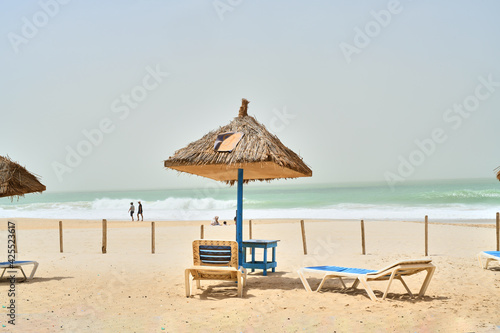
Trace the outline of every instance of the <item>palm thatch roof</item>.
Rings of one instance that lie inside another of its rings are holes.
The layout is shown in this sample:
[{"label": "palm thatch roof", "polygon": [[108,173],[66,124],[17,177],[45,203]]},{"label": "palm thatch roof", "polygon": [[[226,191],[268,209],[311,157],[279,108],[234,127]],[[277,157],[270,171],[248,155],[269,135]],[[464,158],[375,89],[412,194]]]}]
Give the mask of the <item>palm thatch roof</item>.
[{"label": "palm thatch roof", "polygon": [[500,167],[496,167],[498,168],[494,169],[494,172],[496,172],[496,177],[500,182]]},{"label": "palm thatch roof", "polygon": [[[237,179],[237,172],[239,168],[244,169],[244,183],[251,181],[268,181],[281,178],[287,178],[308,177],[312,176],[312,170],[303,162],[302,158],[284,145],[276,136],[271,133],[253,117],[247,114],[247,110],[249,101],[242,99],[242,105],[236,118],[228,124],[210,132],[198,140],[191,143],[184,148],[177,150],[169,159],[164,161],[164,166],[179,171],[206,177],[233,185]],[[228,132],[239,132],[244,134],[232,151],[218,151],[214,149],[214,144],[219,134]]]},{"label": "palm thatch roof", "polygon": [[42,192],[46,190],[46,187],[39,182],[39,177],[29,172],[22,166],[6,157],[0,156],[0,197],[11,197],[18,196],[16,197],[24,196],[24,194],[36,192]]}]

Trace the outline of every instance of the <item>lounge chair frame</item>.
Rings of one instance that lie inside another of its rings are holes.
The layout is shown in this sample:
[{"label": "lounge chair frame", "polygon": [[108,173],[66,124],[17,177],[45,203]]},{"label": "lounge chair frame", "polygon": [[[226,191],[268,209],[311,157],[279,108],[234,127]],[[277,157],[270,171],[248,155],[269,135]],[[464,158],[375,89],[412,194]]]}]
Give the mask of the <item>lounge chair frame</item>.
[{"label": "lounge chair frame", "polygon": [[[13,263],[9,262],[1,262],[0,264],[0,268],[3,268],[2,275],[1,273],[0,280],[4,275],[6,270],[9,269],[19,269],[22,273],[24,277],[24,280],[29,280],[33,278],[36,271],[38,267],[39,263],[35,261],[14,261]],[[22,267],[24,265],[33,265],[29,279],[26,275]]]},{"label": "lounge chair frame", "polygon": [[380,281],[389,280],[382,298],[384,300],[386,297],[393,280],[399,280],[405,288],[409,295],[413,298],[413,295],[402,277],[413,275],[422,271],[426,271],[427,273],[419,292],[418,296],[424,296],[436,268],[429,259],[418,259],[416,260],[402,260],[394,263],[380,270],[366,273],[358,273],[340,272],[325,270],[320,270],[309,267],[302,268],[297,271],[306,291],[313,292],[304,275],[305,272],[321,273],[325,275],[315,291],[318,292],[323,286],[326,280],[331,279],[339,279],[344,289],[348,289],[347,288],[342,278],[354,278],[354,282],[351,288],[356,289],[359,284],[364,288],[371,300],[375,301],[378,299],[368,283],[370,281]]},{"label": "lounge chair frame", "polygon": [[[484,252],[480,252],[477,256],[479,262],[482,268],[487,269],[490,262],[493,261],[498,261],[500,264],[500,251],[482,251]],[[484,264],[483,262],[482,258],[483,260],[484,258]]]},{"label": "lounge chair frame", "polygon": [[[221,280],[237,282],[238,292],[238,296],[242,298],[243,288],[246,284],[246,279],[247,273],[246,269],[238,264],[238,244],[234,241],[212,240],[195,240],[193,243],[193,265],[185,270],[185,279],[186,297],[190,297],[192,289],[192,280],[196,280],[197,288],[201,288],[200,280]],[[222,260],[221,263],[217,263],[217,260],[221,260],[220,256],[208,254],[201,254],[200,247],[210,252],[210,248],[216,249],[224,248],[226,252],[230,248],[230,258],[227,260]]]}]

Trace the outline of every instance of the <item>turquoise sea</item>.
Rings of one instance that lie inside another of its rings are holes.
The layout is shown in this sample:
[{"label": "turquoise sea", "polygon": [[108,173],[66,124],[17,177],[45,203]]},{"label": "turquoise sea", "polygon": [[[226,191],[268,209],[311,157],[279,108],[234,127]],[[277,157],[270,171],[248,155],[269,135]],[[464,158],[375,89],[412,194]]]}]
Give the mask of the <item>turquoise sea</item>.
[{"label": "turquoise sea", "polygon": [[[270,183],[249,184],[244,186],[244,219],[279,218],[308,219],[349,219],[422,221],[427,214],[430,220],[454,222],[474,222],[478,223],[494,220],[496,212],[500,210],[500,183],[495,178],[484,180],[458,180],[409,182],[391,189],[386,183],[377,184],[367,183],[350,184],[294,185],[292,180],[287,185],[274,185]],[[220,220],[233,220],[236,208],[236,188],[213,182],[214,186],[195,189],[176,189],[129,191],[30,194],[12,202],[7,198],[0,199],[0,217],[20,217],[70,219],[95,219],[126,220],[130,202],[142,201],[144,209],[144,217],[148,220],[209,220],[216,215],[220,216]]]}]

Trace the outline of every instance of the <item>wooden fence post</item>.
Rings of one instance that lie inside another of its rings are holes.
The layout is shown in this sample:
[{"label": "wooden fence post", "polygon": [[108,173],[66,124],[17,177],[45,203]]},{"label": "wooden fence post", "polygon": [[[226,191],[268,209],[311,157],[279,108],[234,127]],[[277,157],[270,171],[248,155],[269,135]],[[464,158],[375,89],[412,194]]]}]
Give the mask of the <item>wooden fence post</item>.
[{"label": "wooden fence post", "polygon": [[59,221],[59,233],[60,253],[63,253],[63,228],[62,221]]},{"label": "wooden fence post", "polygon": [[364,224],[364,220],[361,220],[361,233],[362,249],[362,254],[364,255],[366,254],[365,239],[365,233]]},{"label": "wooden fence post", "polygon": [[425,215],[425,256],[428,256],[428,217],[429,216]]},{"label": "wooden fence post", "polygon": [[151,222],[152,232],[152,244],[151,242],[152,248],[152,254],[156,253],[155,252],[155,222],[153,222],[155,221]]},{"label": "wooden fence post", "polygon": [[498,211],[496,214],[496,251],[500,251],[500,214]]},{"label": "wooden fence post", "polygon": [[306,236],[305,229],[304,220],[301,220],[301,229],[302,233],[303,247],[304,255],[307,255],[307,249],[306,240]]},{"label": "wooden fence post", "polygon": [[107,253],[107,221],[108,220],[104,219],[102,221],[102,253],[105,254]]},{"label": "wooden fence post", "polygon": [[204,225],[201,225],[200,235],[200,239],[204,239]]},{"label": "wooden fence post", "polygon": [[252,234],[252,220],[249,220],[249,239],[253,239]]}]

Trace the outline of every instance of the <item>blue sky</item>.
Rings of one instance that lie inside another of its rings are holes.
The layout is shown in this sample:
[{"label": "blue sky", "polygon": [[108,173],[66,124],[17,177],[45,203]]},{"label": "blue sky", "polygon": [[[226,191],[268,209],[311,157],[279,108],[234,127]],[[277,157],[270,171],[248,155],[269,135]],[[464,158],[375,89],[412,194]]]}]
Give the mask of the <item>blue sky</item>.
[{"label": "blue sky", "polygon": [[[235,118],[243,97],[250,100],[249,112],[280,138],[284,144],[301,155],[313,171],[313,178],[292,181],[296,183],[335,183],[359,181],[377,181],[395,184],[410,180],[452,178],[489,178],[500,163],[497,129],[500,118],[500,24],[497,18],[500,4],[494,1],[272,1],[223,0],[217,1],[40,1],[4,1],[0,3],[1,108],[0,154],[8,155],[42,177],[44,183],[50,191],[76,191],[197,187],[211,181],[164,170],[161,162],[183,146]],[[355,52],[346,55],[346,45]]]}]

